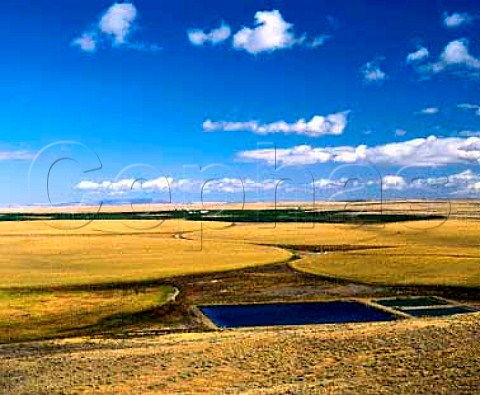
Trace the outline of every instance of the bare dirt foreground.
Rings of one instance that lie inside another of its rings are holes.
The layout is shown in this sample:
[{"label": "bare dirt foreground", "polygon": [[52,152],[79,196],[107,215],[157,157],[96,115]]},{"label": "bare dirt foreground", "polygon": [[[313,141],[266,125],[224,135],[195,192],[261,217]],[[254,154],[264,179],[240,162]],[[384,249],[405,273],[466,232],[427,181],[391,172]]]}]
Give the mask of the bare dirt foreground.
[{"label": "bare dirt foreground", "polygon": [[387,323],[313,326],[290,328],[240,330],[208,333],[179,334],[133,339],[96,339],[86,338],[6,345],[0,346],[0,391],[7,394],[267,394],[480,394],[480,313],[446,319],[416,319]]}]

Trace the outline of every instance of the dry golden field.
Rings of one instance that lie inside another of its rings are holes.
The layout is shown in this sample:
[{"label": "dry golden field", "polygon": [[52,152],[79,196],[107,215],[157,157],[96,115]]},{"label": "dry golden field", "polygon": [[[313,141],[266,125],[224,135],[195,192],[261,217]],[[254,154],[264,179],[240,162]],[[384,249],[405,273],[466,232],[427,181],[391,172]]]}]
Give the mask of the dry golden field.
[{"label": "dry golden field", "polygon": [[[202,223],[179,220],[155,221],[94,221],[86,226],[80,221],[46,221],[0,222],[0,289],[3,293],[0,299],[0,332],[6,333],[12,327],[36,328],[36,314],[30,310],[39,309],[54,328],[56,318],[53,300],[63,300],[68,312],[68,294],[72,306],[91,295],[93,300],[105,297],[88,288],[93,284],[115,287],[119,284],[161,280],[174,276],[229,270],[288,261],[295,253],[300,258],[289,263],[295,270],[367,284],[394,285],[430,285],[480,287],[480,221],[450,218],[446,221],[425,221],[371,225],[366,226],[335,224],[289,223],[267,224],[206,222]],[[57,329],[46,329],[44,325],[33,338],[41,338],[43,334],[58,333]],[[43,294],[40,299],[37,293],[38,291],[67,292],[64,296]],[[73,294],[66,287],[79,286],[83,294]],[[96,318],[103,314],[100,307]],[[112,300],[120,300],[117,294]]]},{"label": "dry golden field", "polygon": [[[0,343],[16,341],[74,335],[79,331],[86,333],[90,327],[98,332],[115,324],[120,328],[131,321],[119,320],[117,316],[137,314],[162,305],[170,293],[165,291],[172,288],[159,285],[146,289],[142,283],[180,275],[237,269],[251,266],[267,264],[289,260],[291,253],[282,249],[227,240],[210,241],[206,243],[182,238],[183,234],[200,230],[200,224],[183,221],[166,221],[159,226],[152,228],[152,221],[96,221],[79,228],[80,221],[23,221],[19,222],[0,222]],[[220,229],[230,224],[209,224],[210,228]]]},{"label": "dry golden field", "polygon": [[111,326],[124,324],[123,319],[131,315],[161,306],[175,296],[177,290],[169,286],[164,286],[143,290],[137,293],[133,290],[94,290],[29,292],[25,291],[0,291],[0,343],[8,343],[12,341],[22,341],[31,339],[73,336],[82,328],[84,332],[90,330],[108,330]]},{"label": "dry golden field", "polygon": [[[199,223],[188,223],[184,221],[167,221],[155,229],[141,230],[151,226],[151,222],[143,221],[133,221],[127,225],[120,221],[97,221],[84,228],[71,230],[75,225],[65,221],[48,222],[0,222],[0,288],[25,287],[38,287],[151,280],[184,274],[227,270],[282,261],[291,257],[289,252],[273,247],[261,246],[228,240],[213,240],[203,244],[198,240],[191,241],[181,238],[179,233],[193,231],[199,228]],[[226,224],[217,223],[208,225],[217,228],[225,228]]]},{"label": "dry golden field", "polygon": [[0,366],[0,388],[10,395],[31,394],[53,395],[66,394],[104,395],[117,394],[180,394],[307,395],[330,394],[346,395],[377,394],[473,395],[480,393],[480,318],[479,313],[447,319],[409,320],[386,323],[314,326],[308,327],[240,330],[208,333],[179,334],[133,339],[97,339],[85,338],[0,346],[3,362]]},{"label": "dry golden field", "polygon": [[357,282],[391,285],[432,285],[480,287],[480,221],[450,220],[444,223],[439,222],[437,227],[433,227],[434,223],[416,223],[411,227],[406,224],[387,224],[382,230],[378,232],[374,242],[369,244],[376,246],[388,246],[388,248],[330,252],[326,254],[310,254],[291,264],[297,269],[330,277],[340,278]]},{"label": "dry golden field", "polygon": [[[153,280],[178,275],[227,270],[285,261],[291,256],[290,252],[276,246],[306,246],[329,247],[327,254],[302,253],[302,259],[292,263],[296,269],[331,277],[336,277],[367,283],[395,284],[480,286],[480,223],[475,220],[450,219],[446,221],[425,221],[358,226],[359,225],[291,223],[265,224],[232,224],[217,222],[205,223],[169,220],[152,228],[152,221],[95,221],[87,226],[76,229],[74,221],[0,222],[0,288],[23,287],[37,287]],[[360,246],[366,249],[352,249]]]},{"label": "dry golden field", "polygon": [[[291,263],[293,268],[315,274],[365,283],[391,285],[434,285],[479,287],[480,283],[480,222],[475,220],[451,219],[445,221],[425,221],[371,225],[365,226],[337,224],[238,224],[229,228],[205,230],[203,234],[203,243],[208,244],[209,240],[231,240],[285,246],[293,249],[297,246],[312,246],[326,249],[327,253],[311,253],[299,252],[302,258]],[[192,233],[185,236],[198,239],[198,233]]]},{"label": "dry golden field", "polygon": [[[311,394],[336,393],[340,394],[377,393],[473,394],[480,390],[480,365],[478,345],[478,314],[444,319],[409,319],[393,323],[319,326],[168,335],[152,338],[153,333],[167,329],[204,331],[205,327],[184,319],[183,314],[193,314],[190,305],[209,301],[324,300],[347,297],[370,298],[395,295],[399,286],[437,286],[448,291],[453,286],[475,291],[480,285],[480,222],[476,217],[476,203],[457,202],[448,221],[437,220],[367,225],[292,223],[233,223],[168,220],[164,222],[121,220],[95,221],[86,225],[81,220],[0,222],[0,343],[12,343],[0,345],[0,392],[11,394],[101,394],[134,393],[159,394]],[[405,208],[406,202],[393,202],[381,210],[443,213],[444,205]],[[78,336],[82,338],[19,344],[15,342]],[[358,203],[355,207],[371,211],[379,209],[376,203]],[[180,301],[169,303],[176,291],[172,284],[179,287]],[[149,338],[136,338],[145,329]],[[342,209],[337,203],[326,208]],[[110,336],[128,337],[114,340]]]}]

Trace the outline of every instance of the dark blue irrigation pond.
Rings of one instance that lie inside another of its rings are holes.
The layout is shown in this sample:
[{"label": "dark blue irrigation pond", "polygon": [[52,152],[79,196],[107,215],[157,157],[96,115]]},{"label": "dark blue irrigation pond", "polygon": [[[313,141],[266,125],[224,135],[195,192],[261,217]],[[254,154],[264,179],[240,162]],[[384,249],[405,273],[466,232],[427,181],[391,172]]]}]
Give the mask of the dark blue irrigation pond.
[{"label": "dark blue irrigation pond", "polygon": [[229,328],[260,326],[291,325],[367,322],[390,321],[397,319],[394,315],[358,302],[348,301],[336,301],[334,302],[316,302],[294,303],[234,305],[199,306],[200,310],[218,327]]}]

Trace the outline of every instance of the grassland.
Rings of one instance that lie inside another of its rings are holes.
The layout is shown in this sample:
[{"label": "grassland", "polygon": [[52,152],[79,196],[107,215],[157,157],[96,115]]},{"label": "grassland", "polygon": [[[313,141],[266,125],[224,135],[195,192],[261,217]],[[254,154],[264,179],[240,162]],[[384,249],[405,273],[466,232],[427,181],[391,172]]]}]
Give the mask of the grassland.
[{"label": "grassland", "polygon": [[[182,232],[190,232],[199,228],[198,223],[187,223],[180,221],[173,224],[168,221],[157,228],[144,231],[135,229],[148,228],[148,221],[134,221],[126,227],[123,223],[96,222],[86,228],[67,230],[70,224],[64,220],[47,224],[40,222],[0,222],[0,288],[41,287],[154,280],[184,274],[227,270],[276,262],[289,259],[290,253],[281,249],[226,240],[212,241],[203,244],[200,240],[187,240],[177,236]],[[219,228],[226,226],[218,223],[212,226]]]},{"label": "grassland", "polygon": [[[142,220],[106,220],[87,223],[77,220],[0,222],[0,289],[3,293],[0,302],[0,341],[44,338],[75,330],[74,326],[64,325],[67,315],[75,318],[77,329],[91,325],[107,315],[149,310],[155,294],[162,293],[161,280],[180,276],[239,269],[288,261],[294,254],[298,258],[288,264],[296,270],[329,278],[368,284],[394,286],[452,286],[473,288],[480,286],[480,225],[476,220],[450,219],[379,224],[271,223],[232,223],[173,220],[162,221]],[[124,292],[150,283],[159,286],[137,296],[122,297]],[[89,300],[99,302],[89,306],[89,320],[80,306],[77,317],[72,308]],[[230,294],[228,289],[219,289],[219,296]],[[288,292],[299,294],[307,292],[299,288]],[[237,294],[241,287],[236,285]],[[244,284],[247,290],[251,284]]]},{"label": "grassland", "polygon": [[[476,220],[449,219],[448,221],[436,220],[365,225],[304,223],[290,224],[239,224],[229,228],[205,230],[202,236],[205,243],[209,240],[231,240],[281,246],[295,251],[301,259],[289,263],[295,269],[322,276],[369,284],[396,285],[429,285],[471,287],[480,287],[480,223]],[[198,238],[199,234],[194,232],[186,236],[192,238]]]},{"label": "grassland", "polygon": [[472,251],[473,255],[465,254],[458,254],[448,249],[437,249],[422,252],[421,248],[414,250],[407,248],[393,248],[384,250],[345,252],[334,252],[327,255],[312,255],[303,257],[302,259],[291,264],[295,269],[331,278],[341,279],[359,283],[386,285],[411,285],[420,286],[425,285],[435,286],[480,287],[480,257],[477,252]]},{"label": "grassland", "polygon": [[399,224],[388,224],[377,233],[374,246],[387,246],[390,248],[383,248],[343,251],[330,251],[326,254],[307,254],[291,265],[296,269],[323,276],[370,284],[395,285],[414,285],[476,287],[480,287],[480,223],[475,221],[450,220],[444,223],[440,222],[419,223],[406,227]]},{"label": "grassland", "polygon": [[[205,244],[198,240],[189,240],[182,237],[184,233],[196,232],[200,229],[199,224],[182,221],[153,222],[149,221],[95,221],[83,227],[84,221],[38,221],[0,222],[0,343],[105,332],[111,329],[135,328],[142,325],[145,318],[155,321],[156,328],[162,327],[162,317],[154,314],[150,317],[149,312],[164,303],[172,288],[158,283],[162,279],[174,276],[236,269],[288,260],[292,254],[282,249],[227,240],[211,241]],[[209,229],[222,229],[230,224],[215,223],[209,225]]]},{"label": "grassland", "polygon": [[248,394],[252,395],[321,394],[357,395],[362,394],[392,394],[467,395],[480,393],[480,330],[480,315],[475,314],[451,319],[407,320],[390,323],[316,326],[291,329],[249,330],[173,335],[157,337],[115,340],[78,339],[0,346],[0,353],[4,363],[0,364],[0,385],[9,395],[28,394],[203,394]]},{"label": "grassland", "polygon": [[[233,224],[217,222],[200,224],[190,221],[166,221],[153,229],[151,221],[133,221],[125,223],[116,221],[99,221],[82,228],[74,228],[75,221],[25,222],[0,222],[0,288],[43,287],[156,280],[180,275],[236,269],[288,260],[291,254],[284,246],[291,250],[297,249],[301,259],[292,263],[293,268],[314,274],[365,283],[392,285],[411,285],[480,286],[480,225],[476,220],[437,220],[365,225],[302,223],[247,223]],[[301,251],[303,246],[315,246],[317,251],[325,249],[328,254],[317,254]]]},{"label": "grassland", "polygon": [[[0,389],[10,394],[42,393],[46,394],[175,393],[236,393],[251,394],[380,393],[389,386],[398,394],[423,393],[476,393],[479,389],[478,314],[445,320],[418,319],[395,323],[213,333],[202,333],[116,340],[97,335],[134,336],[140,332],[150,334],[173,324],[176,329],[203,331],[201,323],[185,320],[193,311],[189,307],[198,303],[321,300],[349,297],[369,298],[397,295],[460,295],[473,304],[478,303],[477,290],[480,284],[480,229],[475,204],[456,203],[451,217],[445,222],[446,205],[415,205],[407,210],[405,202],[396,202],[380,209],[374,202],[327,205],[329,210],[358,209],[363,213],[389,211],[391,219],[403,213],[433,214],[432,219],[390,223],[371,221],[367,223],[274,223],[229,222],[174,219],[124,219],[122,211],[111,210],[112,218],[87,222],[85,218],[53,220],[41,216],[32,221],[0,221],[0,343],[74,336],[96,336],[36,343],[1,345]],[[174,285],[181,291],[175,303],[167,303],[172,295]]]},{"label": "grassland", "polygon": [[124,326],[128,324],[128,318],[135,314],[158,308],[171,300],[177,291],[170,286],[143,289],[141,293],[133,290],[102,290],[64,291],[0,291],[0,343],[8,343],[12,341],[19,341],[69,336],[74,336],[79,333],[98,332],[108,330],[116,326]]}]

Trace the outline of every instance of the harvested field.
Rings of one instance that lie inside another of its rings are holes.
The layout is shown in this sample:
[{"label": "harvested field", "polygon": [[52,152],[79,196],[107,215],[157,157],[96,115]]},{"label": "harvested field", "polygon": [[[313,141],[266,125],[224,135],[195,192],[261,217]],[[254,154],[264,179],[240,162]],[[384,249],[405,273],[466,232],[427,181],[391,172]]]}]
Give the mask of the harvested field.
[{"label": "harvested field", "polygon": [[[361,248],[363,243],[354,244],[351,249],[341,248],[330,248],[326,254],[303,254],[302,259],[291,263],[295,269],[331,278],[342,279],[353,282],[384,285],[427,285],[473,287],[480,287],[480,227],[478,222],[470,221],[451,220],[444,223],[438,223],[436,227],[434,222],[428,223],[394,224],[386,225],[376,233],[375,239],[368,242],[373,248]],[[379,248],[381,246],[389,248]]]},{"label": "harvested field", "polygon": [[[159,227],[156,234],[153,230],[146,233],[138,231],[122,234],[122,223],[92,223],[88,229],[67,230],[58,229],[66,224],[62,221],[53,227],[37,222],[24,222],[16,223],[10,228],[10,223],[0,223],[0,288],[41,287],[151,280],[185,274],[227,270],[244,267],[267,264],[287,260],[292,255],[288,252],[278,248],[222,240],[203,243],[174,237],[181,229],[198,229],[198,224],[167,223],[165,228]],[[214,225],[225,227],[225,223]],[[131,226],[139,226],[137,222]],[[112,231],[106,233],[105,229]]]}]

